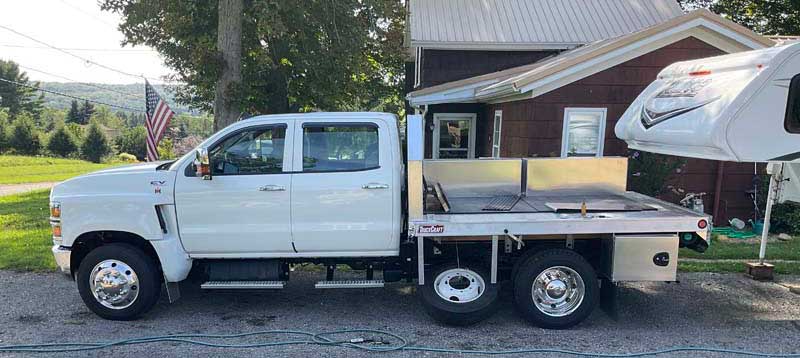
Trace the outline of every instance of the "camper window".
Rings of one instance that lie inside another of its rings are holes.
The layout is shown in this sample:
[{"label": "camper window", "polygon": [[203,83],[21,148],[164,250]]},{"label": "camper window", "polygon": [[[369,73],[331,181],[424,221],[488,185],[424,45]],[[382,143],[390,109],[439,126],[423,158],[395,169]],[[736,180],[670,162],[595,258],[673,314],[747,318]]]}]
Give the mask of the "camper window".
[{"label": "camper window", "polygon": [[797,74],[791,81],[785,121],[786,130],[791,133],[800,133],[800,74]]}]

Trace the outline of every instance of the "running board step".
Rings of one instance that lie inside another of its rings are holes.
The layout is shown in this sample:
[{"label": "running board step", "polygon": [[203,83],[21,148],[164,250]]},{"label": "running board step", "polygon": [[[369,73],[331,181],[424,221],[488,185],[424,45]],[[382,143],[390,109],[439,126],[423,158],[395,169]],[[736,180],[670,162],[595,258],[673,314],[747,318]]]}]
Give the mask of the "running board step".
[{"label": "running board step", "polygon": [[201,285],[201,289],[283,289],[286,283],[285,281],[208,281]]},{"label": "running board step", "polygon": [[341,281],[320,281],[315,284],[315,288],[319,289],[342,288],[379,288],[384,287],[384,280],[343,280]]}]

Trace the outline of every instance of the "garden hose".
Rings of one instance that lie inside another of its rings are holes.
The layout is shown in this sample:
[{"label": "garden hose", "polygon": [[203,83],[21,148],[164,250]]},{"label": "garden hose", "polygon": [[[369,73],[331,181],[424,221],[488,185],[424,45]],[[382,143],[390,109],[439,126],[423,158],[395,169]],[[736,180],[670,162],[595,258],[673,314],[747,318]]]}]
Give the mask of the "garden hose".
[{"label": "garden hose", "polygon": [[[800,357],[800,353],[769,353],[708,347],[674,347],[656,350],[628,353],[610,353],[586,352],[552,348],[528,348],[505,350],[455,349],[409,345],[409,341],[400,335],[385,331],[370,329],[348,329],[315,333],[306,331],[288,330],[272,330],[233,334],[180,334],[149,336],[121,340],[89,343],[77,343],[73,342],[36,344],[6,345],[0,346],[0,352],[23,353],[58,353],[97,350],[122,346],[170,342],[217,348],[239,349],[250,348],[264,348],[281,346],[302,345],[328,346],[379,353],[407,351],[439,353],[495,355],[500,356],[522,354],[559,354],[583,357],[603,357],[607,358],[652,356],[679,353],[713,353],[757,357]],[[210,340],[226,340],[256,336],[285,336],[297,338],[278,341],[251,343],[221,343]],[[355,334],[377,336],[372,338],[357,337],[339,340],[333,338],[345,335],[353,336]]]}]

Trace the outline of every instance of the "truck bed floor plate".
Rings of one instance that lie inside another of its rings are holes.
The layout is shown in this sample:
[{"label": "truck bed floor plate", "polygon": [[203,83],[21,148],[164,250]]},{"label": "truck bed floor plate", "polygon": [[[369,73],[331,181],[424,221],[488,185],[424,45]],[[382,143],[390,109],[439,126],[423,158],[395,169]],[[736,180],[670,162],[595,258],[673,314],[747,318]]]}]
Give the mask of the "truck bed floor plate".
[{"label": "truck bed floor plate", "polygon": [[286,283],[285,281],[208,281],[201,285],[201,289],[283,289]]},{"label": "truck bed floor plate", "polygon": [[338,288],[379,288],[384,287],[384,280],[343,280],[341,281],[320,281],[315,284],[315,288],[319,289]]}]

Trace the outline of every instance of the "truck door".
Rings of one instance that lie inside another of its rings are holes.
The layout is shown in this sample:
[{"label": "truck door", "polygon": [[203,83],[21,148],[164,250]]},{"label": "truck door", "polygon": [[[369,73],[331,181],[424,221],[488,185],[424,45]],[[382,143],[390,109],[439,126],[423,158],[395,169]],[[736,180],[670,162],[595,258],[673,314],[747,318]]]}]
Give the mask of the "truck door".
[{"label": "truck door", "polygon": [[227,257],[270,256],[293,252],[289,211],[291,186],[291,150],[292,146],[293,122],[251,126],[234,131],[208,147],[212,179],[207,181],[193,175],[191,163],[187,170],[178,174],[176,182],[175,199],[181,240],[186,251],[198,257]]},{"label": "truck door", "polygon": [[396,253],[397,245],[393,234],[393,190],[393,163],[388,126],[375,121],[337,119],[323,122],[305,121],[296,124],[295,163],[302,163],[302,167],[292,176],[292,226],[294,242],[299,253],[303,255],[320,256],[367,256],[390,255]]}]

